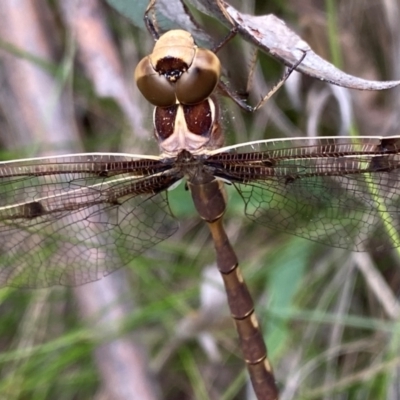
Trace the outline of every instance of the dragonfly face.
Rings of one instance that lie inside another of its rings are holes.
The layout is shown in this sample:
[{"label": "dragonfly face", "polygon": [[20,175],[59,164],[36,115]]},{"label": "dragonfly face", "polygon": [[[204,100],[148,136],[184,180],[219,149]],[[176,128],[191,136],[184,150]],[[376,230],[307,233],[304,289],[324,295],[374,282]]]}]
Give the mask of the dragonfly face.
[{"label": "dragonfly face", "polygon": [[135,71],[135,80],[139,89],[143,95],[151,104],[161,107],[167,107],[179,103],[187,105],[198,104],[210,96],[219,82],[221,71],[221,66],[218,58],[214,53],[207,49],[197,47],[190,33],[182,30],[172,30],[161,36],[157,42],[152,53],[140,61]]}]

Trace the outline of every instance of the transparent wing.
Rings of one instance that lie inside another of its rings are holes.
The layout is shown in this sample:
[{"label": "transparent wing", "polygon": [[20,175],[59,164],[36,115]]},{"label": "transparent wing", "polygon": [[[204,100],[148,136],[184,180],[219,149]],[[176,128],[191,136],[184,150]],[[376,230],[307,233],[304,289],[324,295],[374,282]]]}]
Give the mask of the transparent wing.
[{"label": "transparent wing", "polygon": [[222,160],[218,168],[218,174],[226,179],[232,180],[245,202],[245,213],[251,220],[277,230],[283,231],[330,246],[360,251],[375,249],[380,250],[390,247],[399,247],[400,217],[400,163],[399,138],[368,138],[364,137],[352,138],[339,138],[305,138],[290,140],[266,141],[233,148],[244,152],[212,156]]},{"label": "transparent wing", "polygon": [[103,161],[86,156],[85,162],[75,157],[53,159],[51,164],[42,160],[0,164],[0,286],[43,287],[59,284],[66,285],[77,285],[96,280],[127,264],[136,256],[173,234],[179,226],[170,211],[166,191],[162,193],[174,180],[164,172],[156,173],[154,165],[146,177],[147,165],[144,169],[144,161],[136,166],[121,156]]},{"label": "transparent wing", "polygon": [[[400,228],[400,207],[399,200],[400,188],[398,184],[385,192],[382,188],[385,183],[380,175],[369,174],[368,178],[372,184],[366,184],[365,177],[310,177],[284,184],[280,180],[272,179],[268,182],[262,181],[254,182],[249,185],[236,185],[246,204],[245,214],[253,221],[277,230],[284,231],[314,241],[331,246],[358,251],[362,251],[400,246],[398,235]],[[379,195],[374,195],[369,192],[371,187],[374,191],[379,188]],[[400,178],[398,173],[392,175],[397,182]]]}]

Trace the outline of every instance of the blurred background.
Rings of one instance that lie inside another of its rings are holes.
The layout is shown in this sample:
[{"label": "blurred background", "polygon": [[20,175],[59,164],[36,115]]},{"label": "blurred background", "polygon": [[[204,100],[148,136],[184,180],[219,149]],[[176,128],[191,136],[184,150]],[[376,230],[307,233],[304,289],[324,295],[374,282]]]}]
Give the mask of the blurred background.
[{"label": "blurred background", "polygon": [[[214,262],[214,255],[207,228],[199,220],[182,187],[171,195],[171,207],[181,224],[180,230],[172,237],[101,281],[76,288],[59,287],[34,290],[0,289],[0,399],[173,399],[252,399],[247,376]],[[396,251],[385,253],[351,253],[259,227],[245,219],[241,197],[230,191],[230,203],[225,222],[256,306],[283,399],[400,399],[399,370],[399,257]],[[1,160],[85,151],[115,151],[138,154],[158,154],[152,131],[152,110],[135,88],[132,74],[138,61],[151,51],[154,42],[141,20],[148,1],[130,0],[0,1],[0,154]],[[248,14],[275,14],[308,43],[316,53],[349,74],[372,80],[400,80],[400,2],[396,0],[313,0],[232,1],[229,3]],[[294,72],[284,87],[256,114],[243,113],[230,99],[221,98],[222,121],[228,144],[278,137],[348,134],[399,135],[400,90],[374,92],[345,90]],[[229,85],[239,92],[245,92],[254,49],[238,36],[219,53]],[[249,101],[254,105],[284,74],[284,66],[265,54],[259,54]],[[215,19],[199,12],[194,2],[187,5],[199,24],[202,44],[212,37],[211,49],[229,30]],[[160,29],[169,29],[169,20],[160,8]],[[189,23],[183,12],[178,24],[185,29]]]}]

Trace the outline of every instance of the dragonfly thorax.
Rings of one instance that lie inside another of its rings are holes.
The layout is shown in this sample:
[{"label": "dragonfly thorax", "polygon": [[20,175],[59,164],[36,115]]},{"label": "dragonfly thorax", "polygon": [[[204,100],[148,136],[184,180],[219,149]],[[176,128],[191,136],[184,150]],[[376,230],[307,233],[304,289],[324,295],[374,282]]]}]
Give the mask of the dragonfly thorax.
[{"label": "dragonfly thorax", "polygon": [[201,154],[222,146],[224,139],[220,129],[220,125],[218,119],[218,110],[213,100],[209,98],[198,104],[194,105],[175,104],[169,107],[156,107],[154,113],[154,119],[155,135],[160,147],[161,152],[164,156],[173,157],[183,150],[187,150],[194,154]]}]

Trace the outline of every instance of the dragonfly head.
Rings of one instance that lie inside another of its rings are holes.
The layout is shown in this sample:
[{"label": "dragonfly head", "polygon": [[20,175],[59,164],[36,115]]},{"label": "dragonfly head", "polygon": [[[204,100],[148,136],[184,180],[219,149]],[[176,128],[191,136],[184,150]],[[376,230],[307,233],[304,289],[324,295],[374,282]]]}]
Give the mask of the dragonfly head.
[{"label": "dragonfly head", "polygon": [[221,73],[221,65],[217,56],[210,50],[197,47],[191,34],[183,30],[173,30],[163,34],[156,43],[152,53],[141,60],[135,70],[134,77],[139,90],[148,101],[157,107],[168,107],[178,103],[189,105],[197,104],[208,98],[213,92],[219,81]]}]

